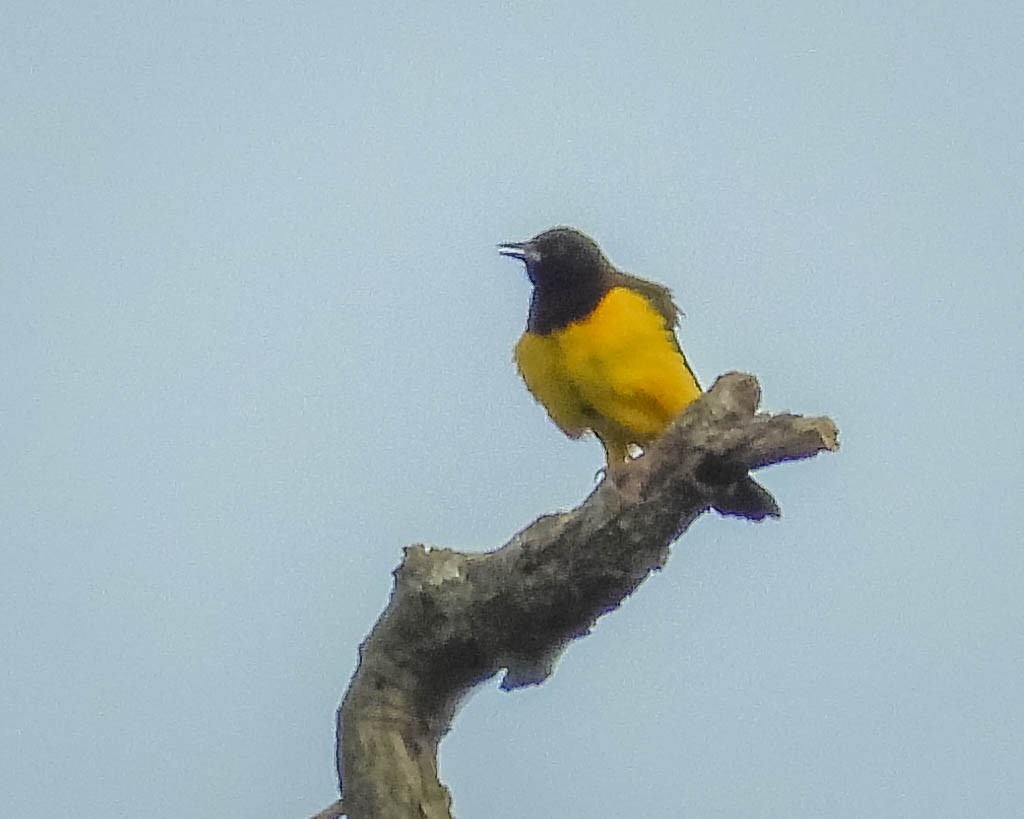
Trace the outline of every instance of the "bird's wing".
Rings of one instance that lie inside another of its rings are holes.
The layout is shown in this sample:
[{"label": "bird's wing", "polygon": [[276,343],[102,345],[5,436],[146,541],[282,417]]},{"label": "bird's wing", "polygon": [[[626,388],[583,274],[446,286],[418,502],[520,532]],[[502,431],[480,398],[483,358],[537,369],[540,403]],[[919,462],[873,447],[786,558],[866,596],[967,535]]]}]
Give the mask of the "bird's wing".
[{"label": "bird's wing", "polygon": [[681,312],[673,300],[671,291],[664,285],[617,270],[612,278],[613,286],[623,286],[631,289],[646,297],[664,319],[668,329],[673,331],[679,321]]},{"label": "bird's wing", "polygon": [[615,271],[613,280],[617,285],[629,288],[645,296],[665,321],[665,325],[677,352],[682,356],[687,368],[696,382],[696,377],[687,361],[679,343],[676,331],[682,312],[674,302],[671,291],[665,286],[655,282],[620,271]]}]

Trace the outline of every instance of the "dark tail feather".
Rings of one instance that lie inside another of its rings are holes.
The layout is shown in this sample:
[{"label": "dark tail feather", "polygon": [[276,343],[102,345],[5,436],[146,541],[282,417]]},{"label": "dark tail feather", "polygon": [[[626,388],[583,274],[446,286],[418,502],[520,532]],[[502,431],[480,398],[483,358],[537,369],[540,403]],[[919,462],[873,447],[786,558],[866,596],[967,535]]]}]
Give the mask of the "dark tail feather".
[{"label": "dark tail feather", "polygon": [[726,459],[709,455],[697,469],[696,477],[709,487],[713,507],[722,514],[743,517],[753,520],[762,520],[768,517],[780,517],[781,511],[777,503],[770,493],[751,477],[745,465]]},{"label": "dark tail feather", "polygon": [[772,495],[748,474],[736,481],[720,487],[715,494],[712,505],[715,510],[724,515],[743,517],[752,520],[759,521],[769,517],[776,518],[781,517],[781,510]]}]

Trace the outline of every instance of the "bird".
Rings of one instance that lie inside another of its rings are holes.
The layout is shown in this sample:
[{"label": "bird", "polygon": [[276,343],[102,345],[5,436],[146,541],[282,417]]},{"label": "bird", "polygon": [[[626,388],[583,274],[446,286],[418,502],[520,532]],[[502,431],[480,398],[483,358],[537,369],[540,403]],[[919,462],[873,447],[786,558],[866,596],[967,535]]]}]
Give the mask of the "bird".
[{"label": "bird", "polygon": [[498,253],[522,261],[533,288],[526,328],[514,349],[514,362],[528,389],[554,422],[571,439],[593,432],[605,449],[608,476],[617,476],[629,465],[634,447],[643,448],[659,437],[687,406],[703,395],[700,385],[684,354],[675,333],[680,314],[668,287],[621,271],[613,265],[594,239],[574,227],[559,226],[543,231],[527,241],[499,244]]}]

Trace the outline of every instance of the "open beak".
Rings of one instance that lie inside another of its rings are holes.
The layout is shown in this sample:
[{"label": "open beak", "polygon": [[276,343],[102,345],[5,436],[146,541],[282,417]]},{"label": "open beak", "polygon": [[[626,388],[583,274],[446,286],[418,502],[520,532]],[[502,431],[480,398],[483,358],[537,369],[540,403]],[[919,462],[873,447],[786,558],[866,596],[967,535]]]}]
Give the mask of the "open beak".
[{"label": "open beak", "polygon": [[527,257],[527,243],[523,242],[511,242],[497,245],[498,252],[503,255],[525,261]]}]

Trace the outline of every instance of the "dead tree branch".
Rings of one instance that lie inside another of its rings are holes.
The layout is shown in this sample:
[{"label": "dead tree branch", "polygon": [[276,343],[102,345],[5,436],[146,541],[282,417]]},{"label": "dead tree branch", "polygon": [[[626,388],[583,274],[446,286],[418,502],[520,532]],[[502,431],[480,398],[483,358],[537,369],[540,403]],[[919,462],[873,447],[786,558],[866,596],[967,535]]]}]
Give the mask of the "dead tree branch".
[{"label": "dead tree branch", "polygon": [[707,509],[757,520],[780,513],[772,496],[749,477],[748,470],[837,449],[837,430],[831,419],[756,413],[761,393],[753,376],[732,373],[720,378],[708,393],[686,410],[663,437],[615,480],[605,479],[576,510],[540,517],[498,550],[480,555],[418,545],[406,548],[389,604],[360,649],[360,663],[338,712],[338,772],[344,788],[344,809],[352,819],[450,819],[451,796],[437,778],[437,749],[460,704],[473,687],[505,669],[503,689],[543,683],[570,641],[587,633],[600,616],[614,609],[668,558],[670,545]]}]

